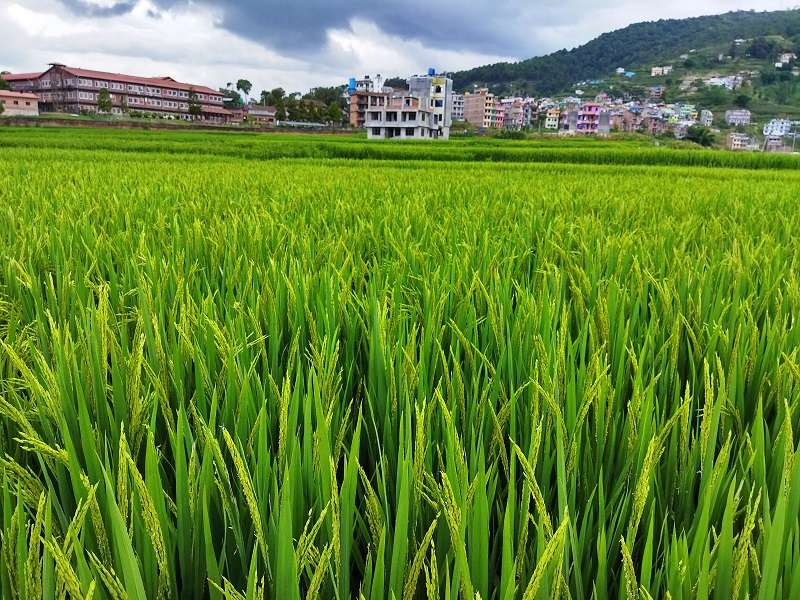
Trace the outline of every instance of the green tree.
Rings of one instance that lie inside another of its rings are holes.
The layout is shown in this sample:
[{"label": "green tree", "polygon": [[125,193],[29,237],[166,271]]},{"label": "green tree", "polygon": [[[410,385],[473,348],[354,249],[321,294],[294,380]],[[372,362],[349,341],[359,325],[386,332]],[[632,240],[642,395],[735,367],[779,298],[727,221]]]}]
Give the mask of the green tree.
[{"label": "green tree", "polygon": [[202,113],[202,106],[199,101],[198,97],[195,91],[192,89],[189,94],[188,109],[190,115],[195,118],[199,117]]},{"label": "green tree", "polygon": [[709,147],[713,145],[715,141],[715,137],[709,128],[699,125],[693,125],[688,129],[686,139],[704,147]]},{"label": "green tree", "polygon": [[342,110],[336,102],[331,102],[328,106],[326,110],[325,115],[328,121],[335,124],[341,123],[342,119]]},{"label": "green tree", "polygon": [[336,87],[322,87],[312,88],[308,93],[303,96],[304,99],[317,101],[323,103],[326,107],[333,103],[337,104],[342,110],[345,106],[345,99],[344,94],[345,90],[345,86],[338,86]]},{"label": "green tree", "polygon": [[776,53],[777,49],[776,43],[763,37],[759,37],[752,41],[748,49],[748,54],[752,57],[758,59],[769,59]]},{"label": "green tree", "polygon": [[234,107],[242,107],[244,103],[242,96],[235,90],[229,88],[219,88],[220,93],[230,101],[225,104]]},{"label": "green tree", "polygon": [[252,84],[249,80],[243,79],[239,79],[236,84],[236,89],[244,94],[245,98],[247,99],[252,88]]},{"label": "green tree", "polygon": [[98,94],[97,103],[98,111],[102,113],[110,113],[113,105],[110,93],[107,88],[102,88]]},{"label": "green tree", "polygon": [[740,108],[747,108],[750,104],[752,97],[744,93],[740,93],[735,97],[734,102],[735,105]]},{"label": "green tree", "polygon": [[9,90],[10,86],[6,80],[1,76],[10,73],[7,71],[3,71],[1,72],[0,73],[0,90]]}]

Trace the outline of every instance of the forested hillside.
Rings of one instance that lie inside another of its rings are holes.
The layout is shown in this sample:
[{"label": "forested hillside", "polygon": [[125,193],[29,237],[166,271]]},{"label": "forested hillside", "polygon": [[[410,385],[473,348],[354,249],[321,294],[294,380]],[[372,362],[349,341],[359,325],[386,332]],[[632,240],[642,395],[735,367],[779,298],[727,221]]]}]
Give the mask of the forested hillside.
[{"label": "forested hillside", "polygon": [[513,63],[499,63],[454,73],[454,90],[465,90],[474,85],[488,86],[498,91],[524,91],[536,95],[551,94],[566,90],[575,82],[607,75],[620,66],[651,64],[676,56],[689,50],[729,42],[737,37],[746,39],[771,35],[779,35],[792,40],[796,47],[800,41],[800,10],[765,12],[739,11],[719,15],[638,23],[613,32],[606,33],[586,44],[570,50],[561,50],[552,54]]}]

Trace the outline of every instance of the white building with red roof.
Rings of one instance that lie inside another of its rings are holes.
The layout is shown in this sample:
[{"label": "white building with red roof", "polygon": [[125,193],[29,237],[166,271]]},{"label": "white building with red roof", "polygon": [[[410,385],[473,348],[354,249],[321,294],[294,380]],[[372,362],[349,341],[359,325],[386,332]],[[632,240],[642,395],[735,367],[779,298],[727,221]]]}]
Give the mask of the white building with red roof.
[{"label": "white building with red roof", "polygon": [[98,96],[103,89],[108,90],[112,105],[111,113],[138,112],[188,120],[200,120],[217,123],[228,122],[232,113],[223,107],[223,94],[206,86],[179,82],[170,77],[145,77],[70,67],[55,63],[46,71],[38,73],[2,74],[14,91],[37,94],[42,112],[98,112]]}]

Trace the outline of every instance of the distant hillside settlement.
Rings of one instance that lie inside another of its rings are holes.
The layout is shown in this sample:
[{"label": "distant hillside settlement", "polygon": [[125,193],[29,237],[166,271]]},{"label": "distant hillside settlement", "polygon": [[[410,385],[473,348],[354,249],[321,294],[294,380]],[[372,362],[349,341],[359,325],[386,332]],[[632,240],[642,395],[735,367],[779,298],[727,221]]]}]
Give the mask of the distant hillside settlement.
[{"label": "distant hillside settlement", "polygon": [[[411,139],[448,140],[453,126],[473,129],[478,133],[490,134],[501,131],[535,131],[566,136],[608,136],[613,133],[636,133],[692,140],[692,129],[700,127],[724,134],[725,146],[732,150],[795,151],[800,122],[777,117],[760,124],[755,123],[750,109],[734,107],[715,115],[711,110],[690,102],[664,102],[664,85],[649,85],[641,97],[635,97],[629,93],[615,95],[611,92],[601,92],[588,99],[580,88],[572,95],[561,97],[499,97],[486,88],[477,88],[462,94],[452,92],[452,81],[447,74],[437,74],[436,69],[429,69],[427,75],[410,77],[404,87],[396,88],[385,85],[382,76],[351,79],[347,88],[349,122],[352,127],[366,129],[369,139]],[[709,76],[701,84],[733,91],[740,88],[745,80],[744,76]],[[673,72],[671,64],[651,68],[649,77],[661,77]],[[617,75],[631,79],[638,74],[621,67],[616,70]],[[577,83],[595,87],[599,81]]]}]

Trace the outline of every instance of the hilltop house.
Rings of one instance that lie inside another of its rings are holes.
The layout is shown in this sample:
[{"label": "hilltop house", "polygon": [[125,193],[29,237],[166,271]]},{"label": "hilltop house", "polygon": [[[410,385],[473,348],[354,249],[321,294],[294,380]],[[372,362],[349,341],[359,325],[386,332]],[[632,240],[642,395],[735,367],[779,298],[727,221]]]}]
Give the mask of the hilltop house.
[{"label": "hilltop house", "polygon": [[746,126],[750,124],[751,120],[751,112],[746,109],[733,109],[731,110],[727,110],[725,114],[725,121],[728,125],[735,126]]},{"label": "hilltop house", "polygon": [[748,135],[743,133],[731,132],[728,136],[727,143],[728,149],[736,151],[749,150],[753,149],[754,145],[752,138]]},{"label": "hilltop house", "polygon": [[764,125],[763,134],[768,137],[783,137],[791,134],[793,125],[792,121],[785,119],[773,119]]}]

